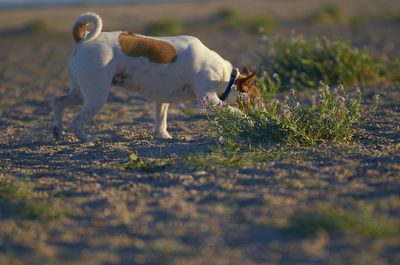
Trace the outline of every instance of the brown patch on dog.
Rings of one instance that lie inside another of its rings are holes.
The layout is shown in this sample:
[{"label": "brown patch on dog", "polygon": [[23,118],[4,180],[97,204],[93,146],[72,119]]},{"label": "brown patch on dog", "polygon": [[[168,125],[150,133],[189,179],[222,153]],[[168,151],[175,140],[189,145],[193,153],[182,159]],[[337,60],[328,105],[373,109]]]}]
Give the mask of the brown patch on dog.
[{"label": "brown patch on dog", "polygon": [[129,56],[136,57],[142,56],[148,58],[152,62],[158,63],[165,64],[171,63],[175,61],[177,57],[176,50],[170,43],[163,41],[155,39],[138,36],[132,33],[121,33],[119,36],[119,43],[122,51]]},{"label": "brown patch on dog", "polygon": [[[238,78],[236,79],[235,83],[239,92],[247,94],[251,104],[253,103],[253,99],[258,98],[260,99],[260,94],[256,86],[255,85],[255,79],[257,72],[251,73],[247,67],[244,67]],[[237,101],[239,108],[244,109],[246,112],[248,108],[246,104],[242,104],[241,102]]]},{"label": "brown patch on dog", "polygon": [[73,40],[74,38],[75,42],[78,42],[83,39],[86,34],[87,26],[87,24],[76,23],[73,28]]}]

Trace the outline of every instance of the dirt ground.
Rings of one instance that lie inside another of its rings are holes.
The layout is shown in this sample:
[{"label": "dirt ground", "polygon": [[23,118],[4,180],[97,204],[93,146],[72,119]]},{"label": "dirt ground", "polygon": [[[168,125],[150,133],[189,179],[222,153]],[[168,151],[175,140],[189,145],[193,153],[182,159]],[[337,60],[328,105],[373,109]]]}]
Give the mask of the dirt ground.
[{"label": "dirt ground", "polygon": [[[284,229],[292,216],[298,212],[327,207],[366,212],[374,216],[382,216],[394,222],[400,223],[400,84],[383,84],[362,88],[366,107],[372,107],[374,94],[382,95],[382,101],[375,115],[356,134],[352,142],[344,144],[325,144],[312,148],[304,148],[296,155],[237,168],[214,166],[199,170],[183,162],[186,156],[216,144],[215,134],[207,120],[188,117],[172,103],[168,117],[172,140],[159,140],[152,137],[153,109],[152,103],[122,89],[113,88],[107,103],[87,128],[88,135],[94,139],[94,143],[81,143],[68,133],[57,142],[51,136],[52,115],[50,101],[52,96],[65,94],[68,90],[66,66],[72,47],[70,29],[77,16],[87,10],[98,12],[103,18],[106,30],[132,29],[140,32],[150,21],[165,17],[175,17],[185,25],[185,33],[198,36],[204,43],[237,65],[255,65],[255,52],[259,44],[259,37],[240,33],[226,33],[212,27],[212,15],[228,1],[177,4],[114,6],[85,6],[66,8],[46,8],[27,10],[0,11],[0,180],[24,180],[32,183],[39,197],[49,200],[55,207],[67,210],[73,214],[57,218],[34,219],[17,216],[5,217],[0,214],[0,264],[186,264],[400,264],[400,233],[389,236],[365,236],[352,232],[328,233],[325,229],[310,237],[303,237]],[[328,35],[331,39],[346,39],[358,47],[366,45],[373,53],[390,57],[399,56],[399,20],[367,22],[357,34],[342,25],[312,25],[296,22],[295,18],[321,8],[326,1],[307,0],[295,1],[253,1],[234,1],[237,8],[248,14],[268,14],[279,21],[274,33],[287,34],[292,30],[310,36]],[[117,163],[124,164],[131,153],[136,151],[141,158],[167,158],[171,164],[164,169],[153,172],[117,169]],[[367,5],[360,1],[339,1],[353,14],[378,14],[400,7],[399,1],[369,1]],[[20,30],[27,22],[38,18],[51,22],[49,31],[34,33]],[[65,110],[64,123],[69,123],[80,108]],[[196,104],[190,101],[187,105],[196,110]]]}]

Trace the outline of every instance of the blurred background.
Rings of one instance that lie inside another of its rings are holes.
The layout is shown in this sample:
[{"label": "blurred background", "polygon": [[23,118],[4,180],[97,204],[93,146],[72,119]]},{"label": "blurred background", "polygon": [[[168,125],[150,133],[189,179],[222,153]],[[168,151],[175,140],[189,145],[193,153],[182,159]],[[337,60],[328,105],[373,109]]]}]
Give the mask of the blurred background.
[{"label": "blurred background", "polygon": [[[30,83],[29,91],[36,83],[44,95],[57,93],[50,88],[56,88],[64,92],[68,87],[66,68],[68,57],[72,50],[71,29],[75,21],[81,13],[89,11],[98,13],[103,18],[103,31],[113,31],[122,30],[154,36],[187,34],[198,37],[205,45],[214,50],[238,67],[248,66],[252,69],[266,70],[271,73],[278,72],[287,84],[295,74],[292,69],[297,68],[297,81],[299,74],[312,75],[315,68],[301,69],[305,60],[299,61],[301,51],[317,45],[310,39],[316,38],[342,42],[328,54],[323,54],[320,65],[333,63],[336,54],[342,54],[344,65],[342,72],[346,72],[349,65],[346,61],[347,54],[360,58],[364,56],[392,61],[400,57],[399,45],[400,41],[400,0],[356,0],[352,1],[342,0],[226,0],[212,1],[206,0],[194,1],[153,0],[113,1],[100,0],[96,1],[74,1],[28,0],[8,1],[0,0],[0,57],[3,63],[0,67],[2,74],[0,81],[6,83],[4,94],[12,93]],[[307,38],[307,44],[303,47],[296,45],[287,46],[294,56],[286,63],[284,47],[278,38],[291,36]],[[324,76],[316,76],[313,84],[322,79],[333,84],[341,80]],[[384,62],[385,73],[400,66],[398,61],[394,64]],[[281,49],[281,58],[270,58],[275,49]],[[313,61],[317,54],[311,53],[302,58]],[[348,49],[366,49],[363,56]],[[353,86],[360,82],[345,82],[345,85]],[[400,78],[397,70],[395,76],[391,80]],[[367,62],[368,67],[372,64]]]},{"label": "blurred background", "polygon": [[399,52],[397,48],[400,38],[398,32],[400,24],[400,0],[373,0],[369,1],[359,0],[350,1],[342,0],[337,1],[325,0],[249,0],[245,1],[233,0],[208,1],[139,0],[135,1],[79,0],[52,0],[19,0],[17,1],[0,1],[0,36],[15,36],[28,33],[44,33],[48,36],[52,35],[69,34],[74,21],[82,12],[91,11],[98,12],[103,19],[104,31],[124,30],[153,35],[168,35],[187,34],[197,36],[210,47],[237,64],[249,64],[254,63],[254,57],[263,35],[286,34],[294,33],[309,36],[327,36],[331,39],[350,41],[353,47],[362,47],[367,46],[375,54],[391,56],[398,56]]}]

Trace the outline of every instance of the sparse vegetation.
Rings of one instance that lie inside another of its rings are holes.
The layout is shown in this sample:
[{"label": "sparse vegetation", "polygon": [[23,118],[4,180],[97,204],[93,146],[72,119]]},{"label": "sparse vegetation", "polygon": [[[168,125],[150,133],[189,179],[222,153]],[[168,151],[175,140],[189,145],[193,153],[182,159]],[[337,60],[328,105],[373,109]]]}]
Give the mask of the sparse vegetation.
[{"label": "sparse vegetation", "polygon": [[333,85],[342,84],[346,86],[352,86],[376,83],[380,81],[397,81],[395,77],[399,75],[400,69],[395,67],[395,63],[381,57],[373,58],[367,49],[353,49],[349,43],[340,41],[331,41],[326,38],[322,38],[308,39],[304,37],[293,35],[289,37],[267,37],[264,43],[265,45],[260,54],[260,68],[264,69],[270,73],[278,73],[282,82],[282,90],[287,90],[294,87],[300,90],[315,88],[320,80]]},{"label": "sparse vegetation", "polygon": [[349,17],[345,10],[338,4],[329,4],[324,6],[322,10],[314,12],[309,15],[306,20],[312,22],[310,23],[319,24],[324,24],[331,25],[337,23],[344,23],[348,21]]},{"label": "sparse vegetation", "polygon": [[255,16],[251,16],[244,18],[243,17],[241,22],[242,26],[242,29],[246,32],[250,34],[256,34],[266,32],[272,32],[272,30],[275,26],[275,21],[265,15],[253,15]]},{"label": "sparse vegetation", "polygon": [[50,28],[48,23],[43,19],[39,18],[35,19],[34,19],[28,22],[25,27],[26,31],[30,32],[31,33],[40,33],[47,32],[49,29]]},{"label": "sparse vegetation", "polygon": [[391,22],[399,23],[400,21],[400,9],[397,8],[386,12],[380,15],[377,19],[382,21]]},{"label": "sparse vegetation", "polygon": [[3,180],[0,180],[0,217],[13,217],[18,216],[22,218],[44,219],[61,217],[68,214],[67,211],[54,208],[46,199],[40,199],[34,191],[31,183],[26,181],[16,181],[12,182]]},{"label": "sparse vegetation", "polygon": [[290,157],[296,155],[296,152],[289,150],[287,146],[281,147],[282,146],[272,147],[263,147],[260,145],[257,147],[244,145],[235,142],[228,138],[220,137],[218,147],[212,147],[210,151],[211,152],[190,154],[184,160],[191,168],[200,169],[207,169],[214,166],[233,167],[244,167],[248,165],[260,162],[284,158]]},{"label": "sparse vegetation", "polygon": [[263,71],[260,77],[256,77],[255,83],[260,93],[262,102],[268,102],[274,98],[275,98],[281,87],[281,82],[280,78],[278,74],[273,74],[272,78],[270,77],[266,71]]},{"label": "sparse vegetation", "polygon": [[239,14],[237,10],[233,8],[225,6],[219,9],[216,14],[216,18],[219,20],[226,21],[235,19],[239,17]]},{"label": "sparse vegetation", "polygon": [[341,232],[350,232],[358,234],[362,236],[397,236],[400,232],[398,223],[391,220],[384,216],[378,216],[365,212],[357,213],[343,210],[329,207],[325,207],[314,211],[301,212],[296,214],[289,220],[288,229],[290,231],[301,236],[311,236],[318,232],[318,230],[323,229],[330,233]]},{"label": "sparse vegetation", "polygon": [[276,23],[273,19],[268,17],[265,15],[245,15],[241,14],[236,10],[232,8],[228,7],[224,7],[219,10],[215,16],[217,20],[218,25],[224,30],[233,31],[241,31],[250,34],[256,34],[262,32],[267,34],[271,33],[272,29],[275,27]]},{"label": "sparse vegetation", "polygon": [[251,102],[243,92],[238,99],[242,104],[248,106],[247,111],[247,115],[239,115],[233,112],[225,105],[212,105],[206,97],[203,102],[204,108],[215,115],[214,119],[210,119],[220,135],[225,138],[234,141],[239,141],[245,139],[250,139],[257,142],[267,142],[271,140],[283,141],[290,144],[313,145],[321,142],[330,141],[347,141],[351,139],[354,132],[354,126],[365,122],[376,109],[379,101],[379,96],[376,96],[375,106],[368,112],[363,114],[361,107],[362,102],[360,89],[356,89],[352,97],[345,91],[343,85],[332,89],[328,86],[321,83],[318,98],[314,97],[311,106],[306,106],[297,101],[295,89],[291,88],[289,97],[282,101],[275,99],[268,103],[256,100]]},{"label": "sparse vegetation", "polygon": [[127,162],[122,164],[117,163],[116,165],[116,169],[123,170],[139,170],[149,172],[153,172],[160,171],[164,169],[168,166],[170,165],[170,163],[168,159],[151,158],[147,158],[145,159],[138,156],[137,152],[134,152],[130,154]]},{"label": "sparse vegetation", "polygon": [[170,18],[166,18],[161,20],[160,20],[151,24],[147,26],[146,33],[150,35],[159,36],[170,36],[181,35],[183,32],[183,27],[180,22],[179,22],[174,19]]},{"label": "sparse vegetation", "polygon": [[206,117],[202,114],[197,111],[195,111],[192,109],[182,104],[181,102],[182,106],[178,108],[180,108],[184,114],[190,118],[195,119],[205,119]]},{"label": "sparse vegetation", "polygon": [[168,256],[174,255],[175,256],[185,256],[189,257],[192,256],[195,250],[190,247],[191,246],[180,245],[175,242],[164,241],[160,240],[161,241],[154,242],[151,247],[152,251],[156,255],[160,256],[162,258]]}]

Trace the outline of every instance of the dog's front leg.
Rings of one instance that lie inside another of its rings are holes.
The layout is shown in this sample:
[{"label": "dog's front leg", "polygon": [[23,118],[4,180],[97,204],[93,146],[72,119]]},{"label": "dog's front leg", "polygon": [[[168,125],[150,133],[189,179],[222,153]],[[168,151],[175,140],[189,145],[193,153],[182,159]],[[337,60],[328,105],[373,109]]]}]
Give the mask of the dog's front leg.
[{"label": "dog's front leg", "polygon": [[156,137],[166,139],[172,138],[170,134],[167,131],[167,113],[169,105],[169,103],[155,103],[155,107],[154,110],[155,114],[154,123],[154,127],[153,132]]}]

